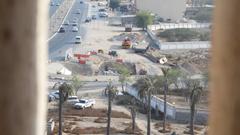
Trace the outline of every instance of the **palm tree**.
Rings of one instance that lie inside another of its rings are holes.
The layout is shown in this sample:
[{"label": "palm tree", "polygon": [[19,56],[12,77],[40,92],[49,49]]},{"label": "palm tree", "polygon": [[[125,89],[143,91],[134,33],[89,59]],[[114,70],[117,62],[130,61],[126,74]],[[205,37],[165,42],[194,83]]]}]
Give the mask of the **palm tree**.
[{"label": "palm tree", "polygon": [[178,82],[177,80],[178,78],[181,74],[179,70],[171,69],[162,69],[164,75],[164,79],[163,83],[164,82],[163,86],[164,90],[164,110],[163,125],[163,129],[162,131],[163,133],[166,132],[166,118],[167,116],[166,117],[167,111],[167,92],[169,88],[169,85],[174,84],[176,88],[177,86],[178,88]]},{"label": "palm tree", "polygon": [[108,95],[108,109],[107,118],[108,116],[107,125],[107,135],[110,135],[110,128],[111,120],[112,106],[112,102],[115,97],[116,96],[118,91],[116,86],[113,86],[111,81],[110,81],[105,90],[107,91]]},{"label": "palm tree", "polygon": [[137,83],[135,83],[134,88],[135,86],[138,90],[138,94],[141,99],[145,98],[145,102],[147,98],[147,135],[150,135],[151,129],[150,123],[151,121],[151,101],[152,93],[156,92],[155,91],[155,89],[154,84],[156,83],[156,79],[153,77],[148,77],[144,78],[137,80]]},{"label": "palm tree", "polygon": [[59,135],[62,135],[62,104],[67,100],[68,96],[73,94],[73,90],[71,85],[70,85],[65,82],[59,86],[59,94],[60,92],[59,98],[60,96],[59,101]]},{"label": "palm tree", "polygon": [[130,111],[131,111],[132,125],[132,132],[134,135],[135,131],[135,127],[136,123],[135,125],[136,121],[135,123],[136,113],[136,109],[135,104],[136,104],[134,99],[132,99],[131,102]]}]

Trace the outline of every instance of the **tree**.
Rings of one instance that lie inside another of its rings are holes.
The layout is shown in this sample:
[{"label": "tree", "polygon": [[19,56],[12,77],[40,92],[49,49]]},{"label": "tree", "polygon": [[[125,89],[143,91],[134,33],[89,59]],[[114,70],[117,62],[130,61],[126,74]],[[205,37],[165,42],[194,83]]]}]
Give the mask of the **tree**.
[{"label": "tree", "polygon": [[196,108],[195,108],[197,103],[199,102],[201,94],[203,90],[202,86],[200,84],[200,80],[196,80],[192,79],[189,77],[185,79],[185,84],[187,88],[190,92],[190,112],[191,110],[190,115],[191,113],[190,118],[190,134],[193,135],[194,135],[194,124],[195,118]]},{"label": "tree", "polygon": [[152,24],[153,22],[153,17],[152,17],[150,12],[146,11],[139,11],[141,12],[137,13],[136,17],[137,21],[137,26],[143,28],[143,30],[147,28],[147,26]]},{"label": "tree", "polygon": [[71,80],[71,84],[75,92],[74,94],[77,95],[77,93],[80,87],[82,87],[82,83],[79,77],[80,76],[75,76],[77,75],[73,76]]},{"label": "tree", "polygon": [[163,129],[162,131],[163,133],[166,132],[166,122],[167,106],[167,92],[169,88],[169,85],[174,84],[175,84],[176,87],[178,87],[178,78],[181,74],[179,70],[171,69],[162,69],[164,76],[164,82],[163,87],[164,85],[164,112],[163,125]]},{"label": "tree", "polygon": [[59,135],[62,135],[62,104],[67,100],[68,96],[73,94],[74,93],[73,90],[72,86],[70,85],[65,82],[59,86],[59,94],[60,92],[59,98],[60,96],[59,101]]},{"label": "tree", "polygon": [[121,0],[110,0],[110,5],[109,5],[113,10],[119,7],[120,1]]},{"label": "tree", "polygon": [[136,108],[135,104],[136,104],[134,99],[132,99],[131,102],[130,111],[131,111],[132,125],[132,132],[134,135],[135,131],[135,127],[136,123],[135,125],[136,121],[135,123],[136,115]]},{"label": "tree", "polygon": [[155,84],[156,86],[157,82],[156,78],[152,77],[145,77],[147,78],[142,78],[138,80],[137,81],[133,86],[137,88],[138,90],[138,94],[141,99],[145,98],[145,102],[147,98],[147,135],[150,135],[151,129],[150,123],[151,121],[151,100],[152,94],[156,92],[155,90],[156,90],[154,86]]},{"label": "tree", "polygon": [[106,88],[106,90],[108,94],[108,109],[107,118],[108,116],[107,125],[107,135],[110,135],[110,128],[111,120],[112,106],[112,102],[115,97],[116,96],[118,91],[116,86],[113,86],[111,81],[110,81]]},{"label": "tree", "polygon": [[119,78],[119,82],[121,82],[122,87],[122,91],[124,91],[124,85],[128,80],[129,75],[130,77],[130,73],[128,69],[126,68],[122,68],[120,69],[119,70],[119,74],[120,72]]}]

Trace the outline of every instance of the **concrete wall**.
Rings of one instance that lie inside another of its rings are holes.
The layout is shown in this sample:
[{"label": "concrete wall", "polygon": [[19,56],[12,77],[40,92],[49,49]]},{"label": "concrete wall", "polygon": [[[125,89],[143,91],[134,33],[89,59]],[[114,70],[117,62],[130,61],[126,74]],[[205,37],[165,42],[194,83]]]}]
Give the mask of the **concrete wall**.
[{"label": "concrete wall", "polygon": [[153,13],[157,14],[161,17],[166,20],[167,19],[171,19],[172,21],[176,21],[182,18],[186,9],[186,0],[136,0],[136,5],[137,9],[142,10],[147,10]]}]

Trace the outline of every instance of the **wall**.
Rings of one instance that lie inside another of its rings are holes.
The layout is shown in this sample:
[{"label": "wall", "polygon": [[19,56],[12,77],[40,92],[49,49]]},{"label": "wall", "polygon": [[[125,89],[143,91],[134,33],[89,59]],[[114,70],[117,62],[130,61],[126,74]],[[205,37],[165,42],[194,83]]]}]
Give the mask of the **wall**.
[{"label": "wall", "polygon": [[[167,118],[170,119],[177,121],[175,122],[184,123],[189,123],[190,115],[190,108],[184,108],[176,107],[175,105],[168,103],[167,104]],[[208,110],[200,110],[198,109],[195,116],[195,123],[200,124],[206,124],[208,120]],[[157,105],[157,108],[160,110],[158,111],[164,112],[164,101],[161,99],[155,96],[152,96],[151,105],[152,108],[155,109]],[[126,92],[127,92],[131,95],[140,100],[140,97],[139,97],[136,89],[128,85],[127,86]]]},{"label": "wall", "polygon": [[167,19],[171,19],[172,21],[176,21],[182,18],[186,9],[186,1],[184,0],[136,0],[136,5],[137,9],[142,10],[148,10],[153,13],[157,14],[161,17],[166,20]]}]

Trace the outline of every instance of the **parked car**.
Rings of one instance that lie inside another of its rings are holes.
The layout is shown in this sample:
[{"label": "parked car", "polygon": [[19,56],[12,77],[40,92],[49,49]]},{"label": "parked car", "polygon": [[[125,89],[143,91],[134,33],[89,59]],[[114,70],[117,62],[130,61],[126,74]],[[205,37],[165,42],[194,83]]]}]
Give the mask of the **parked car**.
[{"label": "parked car", "polygon": [[60,6],[60,3],[57,3],[56,6]]},{"label": "parked car", "polygon": [[68,20],[67,19],[64,23],[64,25],[69,25],[70,24]]},{"label": "parked car", "polygon": [[78,27],[75,26],[72,28],[72,32],[78,32]]},{"label": "parked car", "polygon": [[76,36],[75,39],[75,44],[81,44],[82,40],[81,36]]},{"label": "parked car", "polygon": [[106,12],[100,12],[99,15],[101,17],[108,17],[108,13]]},{"label": "parked car", "polygon": [[98,12],[107,12],[107,10],[103,8],[98,10],[100,11]]},{"label": "parked car", "polygon": [[95,100],[93,99],[80,99],[78,103],[74,104],[74,108],[77,109],[83,109],[87,108],[92,107],[95,105]]},{"label": "parked car", "polygon": [[89,17],[87,17],[85,21],[86,23],[91,22],[91,18]]},{"label": "parked car", "polygon": [[74,104],[79,102],[79,100],[77,96],[69,96],[67,100],[67,103],[69,103],[73,105],[74,105]]},{"label": "parked car", "polygon": [[59,32],[60,33],[64,33],[65,32],[65,28],[64,27],[60,27]]},{"label": "parked car", "polygon": [[48,94],[48,102],[51,102],[55,100],[55,98],[52,94]]},{"label": "parked car", "polygon": [[80,4],[83,4],[83,1],[80,1]]},{"label": "parked car", "polygon": [[95,20],[97,19],[97,16],[96,15],[92,15],[92,19]]},{"label": "parked car", "polygon": [[51,1],[50,6],[54,6],[54,2],[52,2]]},{"label": "parked car", "polygon": [[72,23],[72,26],[77,26],[79,24],[75,23]]},{"label": "parked car", "polygon": [[52,95],[55,99],[59,99],[60,98],[60,94],[58,90],[57,91],[51,92],[50,95]]},{"label": "parked car", "polygon": [[81,12],[81,10],[79,9],[77,9],[76,14],[80,14]]}]

